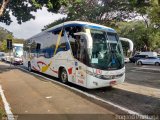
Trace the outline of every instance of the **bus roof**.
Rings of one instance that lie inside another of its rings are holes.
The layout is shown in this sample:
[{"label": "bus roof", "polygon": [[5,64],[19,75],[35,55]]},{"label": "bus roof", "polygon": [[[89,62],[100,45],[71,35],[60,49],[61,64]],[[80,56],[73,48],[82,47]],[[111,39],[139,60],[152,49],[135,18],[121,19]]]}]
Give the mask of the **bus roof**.
[{"label": "bus roof", "polygon": [[105,30],[109,32],[115,32],[113,33],[117,32],[113,29],[112,28],[97,24],[88,22],[76,21],[67,21],[69,22],[65,22],[58,25],[52,27],[36,35],[31,37],[32,38],[28,38],[30,39],[41,36],[42,34],[46,32],[50,32],[63,27],[68,27],[73,25],[82,26],[87,28],[96,29]]}]

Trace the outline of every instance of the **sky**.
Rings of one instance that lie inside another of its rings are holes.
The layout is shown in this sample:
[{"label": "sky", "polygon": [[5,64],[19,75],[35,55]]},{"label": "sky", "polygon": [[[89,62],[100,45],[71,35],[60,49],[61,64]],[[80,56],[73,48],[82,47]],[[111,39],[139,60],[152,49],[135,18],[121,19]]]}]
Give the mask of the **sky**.
[{"label": "sky", "polygon": [[31,20],[21,24],[22,25],[17,24],[16,18],[12,16],[12,20],[13,22],[8,26],[3,23],[0,22],[0,26],[3,27],[13,33],[14,37],[17,38],[27,39],[41,32],[41,30],[44,26],[49,24],[50,23],[51,23],[60,18],[65,17],[65,15],[50,13],[48,12],[46,8],[41,9],[43,10],[38,10],[35,14],[34,12],[35,17],[34,21],[32,18]]}]

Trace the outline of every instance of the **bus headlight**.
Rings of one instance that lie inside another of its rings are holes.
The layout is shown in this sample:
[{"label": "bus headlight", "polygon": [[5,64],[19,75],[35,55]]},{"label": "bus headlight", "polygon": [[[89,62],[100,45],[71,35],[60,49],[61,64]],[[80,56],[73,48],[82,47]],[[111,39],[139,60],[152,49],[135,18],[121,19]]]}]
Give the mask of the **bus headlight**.
[{"label": "bus headlight", "polygon": [[107,80],[116,79],[121,77],[125,74],[123,73],[115,75],[101,75],[94,73],[90,71],[87,71],[87,75],[88,74],[97,78]]}]

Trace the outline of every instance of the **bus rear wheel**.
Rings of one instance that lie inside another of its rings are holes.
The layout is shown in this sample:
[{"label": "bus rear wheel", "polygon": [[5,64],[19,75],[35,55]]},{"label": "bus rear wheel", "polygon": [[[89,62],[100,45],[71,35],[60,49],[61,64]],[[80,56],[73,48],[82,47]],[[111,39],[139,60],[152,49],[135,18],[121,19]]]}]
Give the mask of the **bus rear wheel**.
[{"label": "bus rear wheel", "polygon": [[60,79],[62,83],[67,83],[68,81],[68,75],[66,70],[64,69],[66,68],[62,68],[60,72]]}]

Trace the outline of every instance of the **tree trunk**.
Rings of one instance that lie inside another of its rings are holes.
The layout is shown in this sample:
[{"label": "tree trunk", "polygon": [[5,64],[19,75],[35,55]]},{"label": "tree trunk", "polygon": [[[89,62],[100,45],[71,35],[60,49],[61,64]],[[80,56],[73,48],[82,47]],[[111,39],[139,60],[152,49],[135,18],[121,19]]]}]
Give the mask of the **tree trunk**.
[{"label": "tree trunk", "polygon": [[0,11],[0,18],[2,16],[7,5],[9,1],[10,0],[3,0],[2,4],[1,2]]}]

